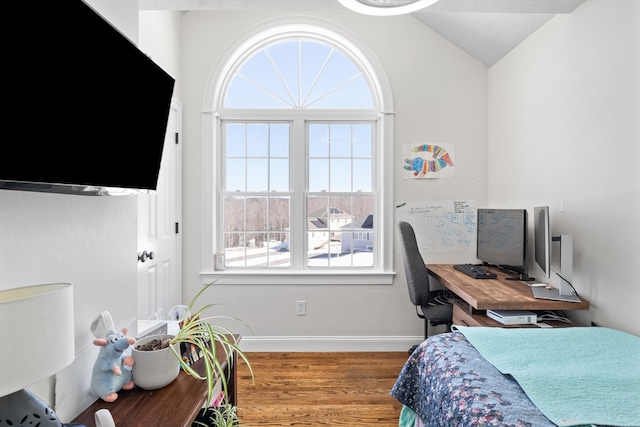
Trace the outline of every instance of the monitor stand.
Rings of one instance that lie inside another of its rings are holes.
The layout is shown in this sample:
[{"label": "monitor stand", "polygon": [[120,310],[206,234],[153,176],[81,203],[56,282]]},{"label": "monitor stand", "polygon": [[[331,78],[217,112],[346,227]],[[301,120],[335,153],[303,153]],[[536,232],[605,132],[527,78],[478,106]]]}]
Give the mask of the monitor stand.
[{"label": "monitor stand", "polygon": [[531,287],[534,298],[539,299],[545,299],[561,301],[572,302],[581,302],[580,298],[576,295],[572,293],[567,295],[561,294],[559,289],[551,287]]},{"label": "monitor stand", "polygon": [[549,286],[545,287],[531,287],[534,298],[555,300],[560,301],[575,302],[579,303],[581,301],[577,294],[573,289],[571,283],[558,273],[556,273],[561,279],[559,288]]}]

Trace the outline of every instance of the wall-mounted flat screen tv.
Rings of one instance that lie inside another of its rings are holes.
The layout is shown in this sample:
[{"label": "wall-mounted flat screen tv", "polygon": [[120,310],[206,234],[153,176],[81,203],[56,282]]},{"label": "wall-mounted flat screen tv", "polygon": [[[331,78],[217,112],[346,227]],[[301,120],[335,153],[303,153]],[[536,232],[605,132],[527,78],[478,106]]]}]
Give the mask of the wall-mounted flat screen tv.
[{"label": "wall-mounted flat screen tv", "polygon": [[6,44],[3,50],[5,91],[5,122],[8,130],[0,158],[0,189],[70,192],[89,186],[149,190],[156,189],[175,79],[82,0],[66,0],[62,2],[42,2],[27,10],[19,1],[7,6],[6,16],[24,20],[5,35]]}]

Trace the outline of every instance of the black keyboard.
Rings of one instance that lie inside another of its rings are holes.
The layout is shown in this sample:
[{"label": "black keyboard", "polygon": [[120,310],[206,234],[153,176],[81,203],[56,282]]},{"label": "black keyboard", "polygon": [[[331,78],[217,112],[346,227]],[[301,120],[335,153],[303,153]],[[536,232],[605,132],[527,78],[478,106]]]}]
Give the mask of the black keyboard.
[{"label": "black keyboard", "polygon": [[462,272],[473,278],[478,279],[493,279],[497,277],[497,275],[481,267],[471,264],[459,264],[452,266],[457,270]]}]

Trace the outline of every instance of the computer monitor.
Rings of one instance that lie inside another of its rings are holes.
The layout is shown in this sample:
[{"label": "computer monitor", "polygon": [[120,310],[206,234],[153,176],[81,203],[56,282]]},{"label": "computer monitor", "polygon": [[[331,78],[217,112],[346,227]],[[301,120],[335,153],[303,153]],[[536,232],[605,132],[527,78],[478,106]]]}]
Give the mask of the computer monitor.
[{"label": "computer monitor", "polygon": [[539,207],[534,207],[534,258],[536,266],[541,270],[547,279],[551,278],[552,248],[552,241],[560,242],[560,247],[558,253],[560,254],[559,265],[561,273],[556,273],[560,279],[560,284],[558,288],[548,286],[546,287],[533,287],[532,291],[534,298],[549,299],[554,300],[574,302],[581,302],[580,298],[575,293],[571,282],[573,250],[573,240],[571,235],[562,235],[558,237],[552,237],[551,233],[548,206],[541,206]]},{"label": "computer monitor", "polygon": [[549,212],[549,206],[540,206],[538,207],[534,207],[534,260],[536,265],[542,272],[547,279],[551,277],[551,246],[552,238],[550,229]]},{"label": "computer monitor", "polygon": [[477,231],[477,258],[485,264],[496,266],[517,273],[517,277],[506,277],[512,280],[532,280],[527,273],[527,209],[490,209],[482,208],[478,210]]}]

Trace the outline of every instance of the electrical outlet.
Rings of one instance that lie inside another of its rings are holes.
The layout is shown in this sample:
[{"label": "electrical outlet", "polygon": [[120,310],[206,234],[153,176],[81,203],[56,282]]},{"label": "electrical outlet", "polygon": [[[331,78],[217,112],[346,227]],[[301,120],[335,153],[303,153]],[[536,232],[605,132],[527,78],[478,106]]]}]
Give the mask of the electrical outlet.
[{"label": "electrical outlet", "polygon": [[307,315],[306,314],[306,301],[302,300],[298,300],[297,302],[296,300],[296,315],[301,316]]}]

